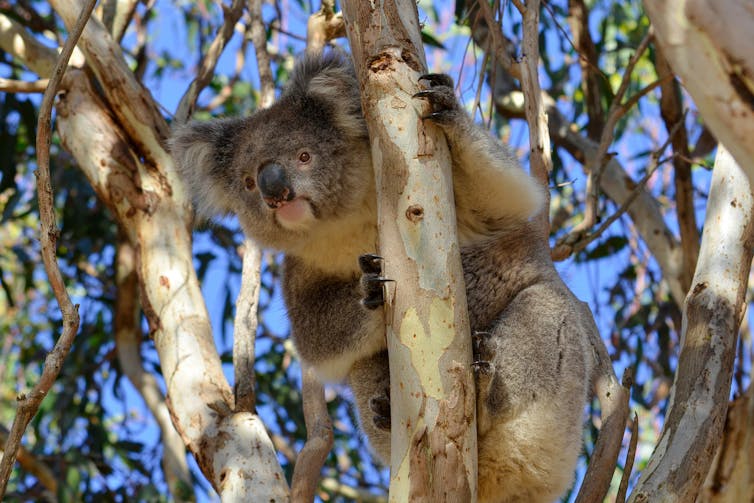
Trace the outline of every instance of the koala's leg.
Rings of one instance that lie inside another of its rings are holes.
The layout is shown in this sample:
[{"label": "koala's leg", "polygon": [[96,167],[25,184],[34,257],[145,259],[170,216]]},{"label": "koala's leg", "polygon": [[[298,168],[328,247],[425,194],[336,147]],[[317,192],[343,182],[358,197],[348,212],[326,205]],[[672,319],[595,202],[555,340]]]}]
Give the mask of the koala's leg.
[{"label": "koala's leg", "polygon": [[479,502],[553,502],[572,484],[576,462],[581,449],[583,412],[590,383],[590,369],[587,337],[576,313],[572,310],[570,294],[556,285],[541,284],[530,287],[519,293],[479,342],[477,358],[484,363],[479,370],[477,406],[478,410]]},{"label": "koala's leg", "polygon": [[383,351],[370,357],[358,361],[353,365],[348,377],[348,384],[352,390],[360,421],[362,430],[366,435],[373,451],[385,464],[390,462],[390,385],[388,359],[388,351]]},{"label": "koala's leg", "polygon": [[446,75],[431,74],[421,77],[431,86],[427,90],[417,93],[416,97],[425,99],[430,103],[432,112],[424,117],[439,126],[444,132],[448,141],[453,161],[454,190],[461,232],[468,230],[478,233],[486,233],[490,225],[494,227],[495,221],[504,221],[512,218],[528,218],[540,209],[544,200],[544,192],[537,182],[521,169],[516,158],[507,146],[491,136],[489,132],[477,125],[461,106],[454,93],[452,78]]}]

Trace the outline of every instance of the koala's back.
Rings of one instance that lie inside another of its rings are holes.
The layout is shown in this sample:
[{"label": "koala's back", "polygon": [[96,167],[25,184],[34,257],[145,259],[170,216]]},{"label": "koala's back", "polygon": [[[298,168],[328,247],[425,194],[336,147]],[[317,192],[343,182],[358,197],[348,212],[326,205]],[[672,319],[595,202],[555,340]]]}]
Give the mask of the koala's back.
[{"label": "koala's back", "polygon": [[462,253],[472,331],[481,332],[478,358],[491,366],[479,372],[478,389],[479,502],[547,502],[556,500],[573,480],[573,469],[581,449],[583,405],[587,399],[591,382],[592,364],[589,334],[594,326],[581,322],[581,304],[561,281],[549,258],[549,250],[544,242],[537,243],[537,231],[531,223],[522,223],[512,227],[497,238],[464,247]]}]

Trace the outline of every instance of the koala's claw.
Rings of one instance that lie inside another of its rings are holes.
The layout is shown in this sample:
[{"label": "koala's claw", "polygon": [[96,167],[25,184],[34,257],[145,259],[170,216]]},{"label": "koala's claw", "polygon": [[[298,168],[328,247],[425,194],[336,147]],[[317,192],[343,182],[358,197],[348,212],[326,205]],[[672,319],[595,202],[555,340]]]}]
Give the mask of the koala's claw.
[{"label": "koala's claw", "polygon": [[362,271],[361,285],[363,296],[361,303],[366,308],[371,310],[376,309],[384,305],[384,294],[383,287],[384,283],[395,281],[381,276],[383,258],[374,254],[364,254],[359,257],[359,266]]},{"label": "koala's claw", "polygon": [[446,74],[429,73],[429,74],[420,75],[419,80],[425,80],[429,82],[433,86],[442,86],[453,87],[453,81],[451,77]]},{"label": "koala's claw", "polygon": [[488,376],[493,374],[494,370],[494,365],[490,362],[477,360],[479,361],[474,361],[471,365],[475,375],[479,376],[481,375]]},{"label": "koala's claw", "polygon": [[454,92],[452,79],[449,76],[440,74],[428,74],[419,78],[429,82],[431,87],[418,92],[413,95],[414,98],[425,99],[429,102],[431,109],[430,113],[422,117],[423,120],[430,120],[439,124],[451,123],[458,118],[459,108],[458,102]]},{"label": "koala's claw", "polygon": [[391,427],[390,410],[390,403],[389,388],[383,395],[371,398],[369,402],[369,409],[375,414],[372,419],[375,426],[379,429],[389,431]]}]

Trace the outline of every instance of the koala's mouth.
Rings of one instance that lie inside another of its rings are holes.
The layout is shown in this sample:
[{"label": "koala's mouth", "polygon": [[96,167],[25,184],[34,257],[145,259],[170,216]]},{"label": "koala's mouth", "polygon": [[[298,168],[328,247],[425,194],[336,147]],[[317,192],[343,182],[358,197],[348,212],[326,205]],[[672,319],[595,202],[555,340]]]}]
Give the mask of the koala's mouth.
[{"label": "koala's mouth", "polygon": [[304,197],[297,197],[289,201],[278,201],[273,209],[277,221],[284,227],[292,228],[299,227],[304,224],[315,218],[310,202]]}]

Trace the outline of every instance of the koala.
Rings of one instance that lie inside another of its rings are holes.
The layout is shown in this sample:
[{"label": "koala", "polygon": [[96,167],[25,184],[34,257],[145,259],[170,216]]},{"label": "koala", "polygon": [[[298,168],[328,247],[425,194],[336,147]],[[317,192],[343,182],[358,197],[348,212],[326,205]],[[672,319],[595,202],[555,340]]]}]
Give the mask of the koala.
[{"label": "koala", "polygon": [[[244,232],[263,246],[284,252],[283,292],[291,324],[292,337],[300,358],[313,367],[324,382],[346,382],[352,391],[362,427],[375,453],[386,462],[390,457],[389,367],[386,346],[379,256],[370,255],[377,243],[377,209],[369,139],[361,109],[358,83],[350,62],[335,53],[301,58],[276,104],[244,118],[229,118],[181,126],[175,130],[169,145],[180,175],[191,193],[198,215],[236,214]],[[458,102],[450,76],[426,75],[425,89],[414,98],[428,102],[431,111],[424,119],[442,128],[451,152],[457,223],[476,359],[478,424],[479,502],[547,502],[555,500],[571,485],[581,445],[583,411],[591,384],[594,361],[589,339],[595,329],[592,319],[584,319],[581,304],[563,283],[550,260],[549,247],[531,218],[543,209],[544,189],[522,169],[509,149],[474,123]]]}]

